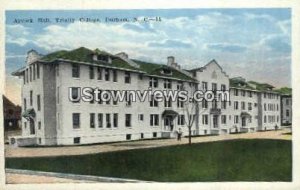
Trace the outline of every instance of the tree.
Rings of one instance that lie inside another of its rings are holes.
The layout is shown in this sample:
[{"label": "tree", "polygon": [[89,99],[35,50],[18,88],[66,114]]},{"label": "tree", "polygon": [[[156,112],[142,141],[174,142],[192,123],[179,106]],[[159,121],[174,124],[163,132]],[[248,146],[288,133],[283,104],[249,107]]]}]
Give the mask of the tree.
[{"label": "tree", "polygon": [[198,105],[196,101],[192,101],[190,102],[186,102],[184,106],[185,107],[185,111],[187,116],[187,119],[184,119],[184,122],[185,124],[188,128],[188,133],[189,145],[191,145],[192,129],[192,127],[195,121],[197,112]]}]

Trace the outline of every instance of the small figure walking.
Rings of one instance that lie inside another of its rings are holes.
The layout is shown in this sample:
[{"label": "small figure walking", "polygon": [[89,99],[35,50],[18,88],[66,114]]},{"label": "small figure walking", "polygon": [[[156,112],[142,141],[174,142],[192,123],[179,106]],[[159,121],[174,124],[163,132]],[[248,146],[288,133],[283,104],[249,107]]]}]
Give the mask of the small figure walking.
[{"label": "small figure walking", "polygon": [[180,141],[181,141],[182,131],[181,133],[181,129],[180,127],[177,133],[177,140]]}]

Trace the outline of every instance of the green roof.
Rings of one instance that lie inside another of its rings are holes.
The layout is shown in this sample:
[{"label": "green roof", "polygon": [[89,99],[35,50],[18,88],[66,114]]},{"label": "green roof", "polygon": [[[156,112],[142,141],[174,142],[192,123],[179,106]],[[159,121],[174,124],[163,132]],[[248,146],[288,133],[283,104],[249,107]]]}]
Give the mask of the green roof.
[{"label": "green roof", "polygon": [[283,87],[279,89],[278,89],[273,90],[281,94],[286,95],[292,95],[292,88],[287,87]]},{"label": "green roof", "polygon": [[256,90],[263,91],[269,91],[267,90],[272,89],[275,87],[267,83],[259,83],[254,81],[250,81],[247,83],[252,84],[256,86]]},{"label": "green roof", "polygon": [[[93,60],[93,54],[97,53],[99,55],[111,55],[107,53],[107,52],[96,49],[95,51],[88,49],[84,47],[80,47],[80,48],[73,50],[69,51],[63,50],[52,53],[49,54],[41,58],[41,61],[52,62],[58,59],[62,59],[74,61],[79,62],[84,62],[91,63],[99,65],[107,66],[107,63],[106,63],[102,61],[97,61]],[[120,58],[116,57],[118,56],[113,56],[111,65],[108,66],[112,67],[121,68],[133,70],[138,70],[138,69],[132,66],[125,61]]]},{"label": "green roof", "polygon": [[240,77],[236,77],[238,78],[231,78],[230,81],[230,86],[235,88],[239,88],[251,90],[264,91],[270,91],[270,88],[272,92],[280,92],[277,90],[273,90],[274,86],[271,85],[267,83],[261,83],[254,81],[244,81],[246,80]]},{"label": "green roof", "polygon": [[[59,59],[63,59],[71,61],[80,62],[85,62],[99,65],[112,67],[117,68],[133,70],[148,73],[146,74],[178,79],[182,80],[197,81],[189,76],[173,68],[166,65],[160,64],[150,63],[142,61],[136,60],[130,60],[139,65],[139,68],[134,66],[121,58],[104,51],[98,49],[94,50],[89,49],[84,47],[80,47],[80,48],[69,51],[63,50],[54,52],[44,56],[39,60],[46,62],[53,62]],[[93,60],[93,54],[101,55],[109,55],[112,59],[112,63],[108,65],[108,64],[102,61],[97,61]],[[161,69],[165,68],[171,69],[172,73],[170,74],[165,74],[161,73]]]},{"label": "green roof", "polygon": [[250,90],[256,90],[256,89],[249,85],[246,81],[242,80],[234,79],[230,79],[229,81],[230,83],[230,87],[241,88],[242,88]]},{"label": "green roof", "polygon": [[[142,70],[148,74],[150,75],[154,75],[164,77],[169,77],[176,78],[184,80],[196,81],[195,79],[173,68],[163,64],[159,64],[146,62],[137,60],[131,60],[133,61],[139,65],[141,70]],[[171,74],[165,74],[161,72],[164,69],[169,69],[171,72]]]}]

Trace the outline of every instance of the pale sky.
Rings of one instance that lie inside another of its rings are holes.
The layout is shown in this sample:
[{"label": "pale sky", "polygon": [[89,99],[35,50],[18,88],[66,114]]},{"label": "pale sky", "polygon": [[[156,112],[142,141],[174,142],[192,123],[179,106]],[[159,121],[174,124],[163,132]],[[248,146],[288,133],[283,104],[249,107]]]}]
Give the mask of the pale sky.
[{"label": "pale sky", "polygon": [[[259,82],[266,82],[278,87],[291,86],[291,20],[290,9],[176,9],[171,10],[125,10],[73,11],[6,11],[6,73],[7,77],[6,94],[15,103],[20,104],[20,81],[9,74],[25,65],[26,52],[33,48],[43,54],[63,49],[71,50],[82,46],[93,49],[98,48],[112,53],[127,52],[131,58],[160,63],[166,63],[166,57],[171,55],[175,56],[176,61],[184,68],[188,69],[202,66],[214,58],[219,63],[230,77],[241,76],[249,80],[255,80]],[[56,23],[54,18],[73,18],[77,20],[81,18],[98,18],[103,20],[107,17],[129,18],[156,17],[161,17],[162,22],[140,23],[135,22],[121,23],[88,23],[84,22],[64,23]],[[14,19],[32,18],[35,23],[14,23]],[[42,17],[51,19],[52,23],[39,23],[35,20]]]}]

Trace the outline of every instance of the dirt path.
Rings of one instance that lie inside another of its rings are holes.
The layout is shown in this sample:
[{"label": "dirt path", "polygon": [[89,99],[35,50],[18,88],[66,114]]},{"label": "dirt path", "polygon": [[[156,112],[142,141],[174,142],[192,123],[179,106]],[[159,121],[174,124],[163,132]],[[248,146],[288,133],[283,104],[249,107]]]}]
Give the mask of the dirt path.
[{"label": "dirt path", "polygon": [[[85,146],[76,146],[54,147],[48,147],[26,148],[17,148],[7,145],[5,147],[5,157],[33,157],[50,156],[73,155],[93,154],[96,153],[117,151],[135,149],[157,147],[168,146],[180,144],[184,144],[188,143],[188,138],[183,138],[180,142],[175,139],[146,140],[142,141],[122,142],[118,143],[106,144],[93,145]],[[276,139],[291,140],[292,136],[284,133],[290,132],[290,129],[285,129],[283,130],[274,131],[258,132],[252,133],[232,134],[216,136],[193,137],[191,142],[196,143],[216,141],[235,139],[251,139],[255,138],[266,139]]]}]

